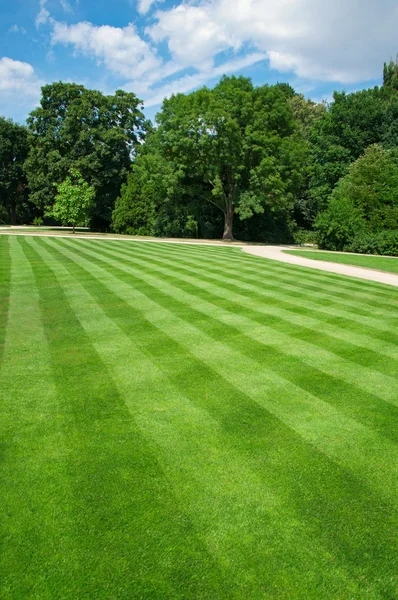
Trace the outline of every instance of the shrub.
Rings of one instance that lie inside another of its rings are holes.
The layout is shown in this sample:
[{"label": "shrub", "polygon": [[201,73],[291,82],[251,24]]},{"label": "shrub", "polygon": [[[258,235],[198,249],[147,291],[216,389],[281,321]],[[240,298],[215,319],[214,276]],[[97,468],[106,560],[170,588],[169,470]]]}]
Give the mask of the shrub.
[{"label": "shrub", "polygon": [[130,235],[152,235],[154,216],[154,206],[150,200],[143,198],[133,174],[134,173],[130,173],[127,184],[124,184],[121,189],[121,195],[116,201],[115,208],[112,215],[112,228],[115,233],[126,233]]},{"label": "shrub", "polygon": [[[320,214],[315,224],[318,235],[319,248],[331,250],[347,250],[360,252],[388,254],[395,251],[395,236],[394,231],[398,224],[398,163],[396,154],[377,145],[371,145],[356,162],[352,164],[348,175],[342,178],[331,195],[329,205],[326,211]],[[389,233],[382,235],[383,230]]]},{"label": "shrub", "polygon": [[374,254],[394,256],[398,256],[398,230],[385,230],[377,233],[365,233],[357,234],[351,242],[344,247],[344,251],[368,254]]},{"label": "shrub", "polygon": [[365,230],[365,226],[361,213],[348,198],[340,194],[334,194],[330,201],[328,209],[319,215],[315,223],[316,230],[319,248],[328,250],[341,251],[358,235],[362,234]]},{"label": "shrub", "polygon": [[294,241],[295,243],[300,245],[311,244],[317,244],[318,240],[318,235],[316,231],[303,229],[299,228],[294,234]]},{"label": "shrub", "polygon": [[43,225],[43,218],[41,217],[35,217],[33,220],[33,225],[40,227]]}]

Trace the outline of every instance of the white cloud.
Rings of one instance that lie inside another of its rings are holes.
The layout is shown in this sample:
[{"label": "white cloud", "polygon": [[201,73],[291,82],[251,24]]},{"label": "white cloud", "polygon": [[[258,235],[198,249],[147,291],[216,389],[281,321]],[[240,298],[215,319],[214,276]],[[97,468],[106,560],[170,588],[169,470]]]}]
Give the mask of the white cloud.
[{"label": "white cloud", "polygon": [[18,119],[26,116],[39,101],[41,93],[40,89],[44,82],[39,79],[35,72],[33,67],[28,63],[15,60],[7,57],[0,58],[0,113]]},{"label": "white cloud", "polygon": [[16,24],[15,24],[9,28],[8,32],[11,33],[21,33],[24,35],[28,34],[27,33],[27,30],[23,27]]},{"label": "white cloud", "polygon": [[0,58],[0,94],[6,94],[19,92],[23,92],[24,95],[35,96],[40,93],[40,87],[42,84],[35,73],[34,68],[29,63],[23,62],[6,57]]},{"label": "white cloud", "polygon": [[292,71],[301,77],[348,83],[380,76],[382,62],[395,54],[397,47],[398,13],[395,0],[363,0],[359,3],[342,0],[326,3],[319,0],[236,0],[203,0],[196,3],[183,3],[169,10],[156,12],[156,23],[146,29],[155,42],[166,40],[174,58],[198,65],[203,61],[207,62],[220,52],[227,49],[235,50],[245,45],[267,52],[273,68]]},{"label": "white cloud", "polygon": [[35,21],[35,25],[37,29],[38,28],[42,25],[46,24],[50,19],[50,14],[48,10],[46,8],[47,0],[40,0],[39,5],[40,10],[36,17]]},{"label": "white cloud", "polygon": [[154,4],[158,2],[162,2],[164,0],[138,0],[137,4],[138,12],[141,14],[147,14]]},{"label": "white cloud", "polygon": [[119,28],[108,26],[96,26],[88,22],[82,22],[69,26],[63,23],[55,22],[52,34],[52,44],[72,45],[76,51],[88,57],[96,59],[98,63],[103,65],[111,71],[129,79],[141,77],[151,70],[159,67],[161,63],[150,46],[137,34],[135,27],[131,24],[124,28]]},{"label": "white cloud", "polygon": [[68,13],[73,13],[73,10],[68,0],[60,0],[60,3],[64,11]]},{"label": "white cloud", "polygon": [[223,51],[232,48],[236,51],[242,45],[238,37],[228,30],[223,23],[211,18],[210,10],[211,5],[196,6],[186,4],[182,4],[168,11],[158,11],[156,15],[157,23],[145,30],[157,44],[167,38],[169,49],[173,58],[186,65],[200,66],[204,63],[212,63],[214,56]]},{"label": "white cloud", "polygon": [[221,66],[207,70],[198,72],[197,74],[182,77],[176,81],[171,82],[154,91],[147,90],[145,98],[145,106],[149,107],[156,106],[162,103],[163,99],[177,93],[185,93],[207,83],[220,76],[238,72],[259,62],[266,59],[267,55],[263,53],[252,53],[242,58],[236,59],[223,63]]}]

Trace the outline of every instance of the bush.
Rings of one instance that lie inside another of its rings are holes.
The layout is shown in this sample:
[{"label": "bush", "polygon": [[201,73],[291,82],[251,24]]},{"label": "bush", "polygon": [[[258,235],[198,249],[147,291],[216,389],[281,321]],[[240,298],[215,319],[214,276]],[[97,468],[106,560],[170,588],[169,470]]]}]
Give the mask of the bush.
[{"label": "bush", "polygon": [[315,227],[318,241],[319,248],[328,250],[341,251],[356,237],[365,231],[365,225],[361,213],[347,197],[341,196],[338,193],[333,195],[330,201],[328,209],[319,215],[315,223]]},{"label": "bush", "polygon": [[385,230],[377,233],[363,233],[356,235],[354,239],[348,244],[344,248],[345,251],[367,254],[373,254],[394,256],[398,256],[398,230]]},{"label": "bush", "polygon": [[35,217],[33,220],[33,225],[40,227],[43,225],[43,218],[41,217]]},{"label": "bush", "polygon": [[318,235],[319,247],[328,250],[345,250],[368,253],[390,254],[396,252],[396,239],[394,231],[398,224],[398,159],[394,152],[385,150],[376,144],[367,148],[365,152],[356,162],[351,165],[348,175],[342,178],[331,195],[329,205],[326,211],[320,214],[315,224]]},{"label": "bush", "polygon": [[154,213],[154,207],[150,200],[143,198],[132,172],[128,178],[128,182],[122,186],[120,196],[116,201],[115,208],[112,215],[112,228],[115,233],[126,233],[130,235],[152,235],[153,231]]},{"label": "bush", "polygon": [[318,235],[316,231],[303,229],[299,228],[294,234],[294,241],[295,243],[300,245],[311,244],[317,244],[318,240]]}]

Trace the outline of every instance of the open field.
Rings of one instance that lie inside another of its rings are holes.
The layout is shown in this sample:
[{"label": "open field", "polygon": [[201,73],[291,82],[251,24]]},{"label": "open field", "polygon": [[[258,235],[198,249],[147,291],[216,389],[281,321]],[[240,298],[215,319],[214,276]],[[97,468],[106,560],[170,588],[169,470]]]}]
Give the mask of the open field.
[{"label": "open field", "polygon": [[2,235],[0,239],[0,598],[6,600],[111,600],[212,600],[317,599],[393,600],[398,597],[398,298],[395,288],[253,257],[235,248]]},{"label": "open field", "polygon": [[330,252],[306,250],[290,250],[285,252],[289,254],[315,260],[329,261],[337,263],[358,266],[398,274],[398,258],[368,255],[351,254],[347,253]]}]

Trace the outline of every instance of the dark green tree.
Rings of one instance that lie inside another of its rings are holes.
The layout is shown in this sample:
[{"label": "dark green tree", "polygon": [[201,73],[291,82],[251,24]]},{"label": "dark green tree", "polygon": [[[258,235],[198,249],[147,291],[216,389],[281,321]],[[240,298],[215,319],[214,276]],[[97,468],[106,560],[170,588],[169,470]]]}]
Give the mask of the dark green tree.
[{"label": "dark green tree", "polygon": [[88,183],[95,191],[95,198],[89,218],[92,228],[108,229],[115,201],[130,169],[131,160],[150,126],[142,112],[142,102],[132,93],[127,93],[119,90],[112,96],[106,96],[97,91],[84,89],[81,85],[58,82],[43,87],[40,107],[34,110],[28,119],[28,126],[31,133],[32,146],[26,165],[32,200],[38,206],[45,208],[53,205],[56,192],[54,184],[58,184],[65,180],[71,168],[77,169]]},{"label": "dark green tree", "polygon": [[31,208],[28,204],[28,194],[27,183],[24,168],[24,163],[28,154],[29,147],[28,140],[28,133],[26,128],[0,116],[0,213],[3,213],[3,219],[14,225],[19,221],[30,217],[32,213]]},{"label": "dark green tree", "polygon": [[311,152],[309,174],[309,189],[313,215],[326,207],[328,199],[338,181],[347,174],[351,163],[360,157],[369,145],[382,142],[386,127],[386,97],[383,90],[378,87],[350,94],[335,92],[333,101],[324,115],[316,121],[310,132]]},{"label": "dark green tree", "polygon": [[376,234],[385,230],[396,231],[398,227],[398,156],[395,152],[383,149],[381,145],[372,145],[366,149],[365,153],[350,166],[349,173],[339,181],[332,194],[327,210],[319,215],[316,225],[319,235],[320,246],[333,250],[348,249],[355,237],[364,233],[371,234]]},{"label": "dark green tree", "polygon": [[162,110],[158,115],[160,147],[163,156],[172,162],[186,190],[192,189],[202,201],[210,203],[222,212],[224,219],[223,239],[233,239],[233,215],[238,214],[241,219],[249,219],[255,214],[262,214],[267,206],[275,211],[292,206],[295,192],[301,181],[304,150],[292,110],[287,100],[286,90],[281,86],[254,88],[250,80],[242,77],[224,77],[213,90],[203,88],[188,95],[179,94],[164,101]]}]

